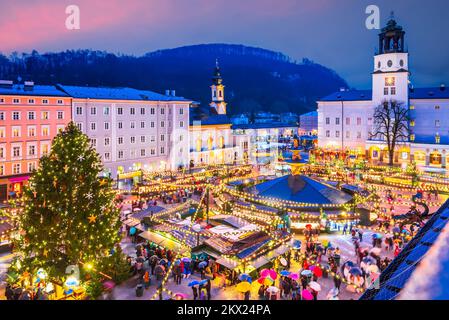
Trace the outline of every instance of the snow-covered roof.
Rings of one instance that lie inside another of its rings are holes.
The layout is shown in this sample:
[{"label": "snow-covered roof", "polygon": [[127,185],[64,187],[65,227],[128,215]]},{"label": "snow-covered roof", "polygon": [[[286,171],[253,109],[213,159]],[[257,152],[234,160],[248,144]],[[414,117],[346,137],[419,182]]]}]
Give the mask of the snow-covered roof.
[{"label": "snow-covered roof", "polygon": [[16,84],[6,87],[0,86],[0,95],[13,95],[36,96],[49,96],[64,97],[68,97],[68,94],[60,90],[54,86],[42,85],[35,85],[26,87],[22,84]]},{"label": "snow-covered roof", "polygon": [[140,90],[124,87],[102,87],[74,86],[58,85],[58,87],[69,95],[75,98],[97,99],[114,100],[126,100],[149,101],[186,101],[184,102],[192,101],[181,97],[160,94],[152,91],[144,90]]}]

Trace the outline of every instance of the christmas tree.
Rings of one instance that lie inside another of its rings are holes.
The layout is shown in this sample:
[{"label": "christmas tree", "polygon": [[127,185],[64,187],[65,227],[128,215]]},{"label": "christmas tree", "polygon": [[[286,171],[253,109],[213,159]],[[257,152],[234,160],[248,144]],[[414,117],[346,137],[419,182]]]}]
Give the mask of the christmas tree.
[{"label": "christmas tree", "polygon": [[24,207],[19,223],[22,234],[15,245],[21,256],[21,272],[28,272],[32,273],[39,268],[44,268],[50,277],[59,278],[64,275],[67,267],[71,265],[88,265],[91,269],[102,265],[101,261],[110,256],[113,249],[120,239],[118,230],[120,226],[119,213],[115,200],[116,195],[111,186],[112,180],[100,177],[103,167],[99,156],[92,147],[88,138],[78,129],[74,123],[70,123],[65,130],[61,132],[54,138],[50,154],[41,158],[38,170],[33,173],[25,190],[23,199]]}]

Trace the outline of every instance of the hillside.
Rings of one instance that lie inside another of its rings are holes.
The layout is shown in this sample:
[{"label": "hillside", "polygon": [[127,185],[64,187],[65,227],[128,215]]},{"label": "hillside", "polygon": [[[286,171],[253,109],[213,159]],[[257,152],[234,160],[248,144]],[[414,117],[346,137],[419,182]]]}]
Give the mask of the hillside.
[{"label": "hillside", "polygon": [[40,54],[34,51],[30,54],[21,54],[13,53],[10,57],[0,56],[0,79],[17,79],[18,75],[25,80],[32,80],[40,84],[50,84],[61,83],[69,85],[108,86],[125,86],[162,92],[168,89],[175,89],[177,94],[208,104],[210,100],[210,90],[211,78],[216,59],[218,58],[226,87],[226,99],[229,104],[229,113],[235,113],[265,110],[277,113],[290,111],[300,113],[314,109],[316,99],[347,86],[346,82],[332,70],[306,59],[299,63],[280,53],[258,48],[239,45],[217,44],[205,44],[155,51],[140,57],[113,54],[99,51],[82,50]]}]

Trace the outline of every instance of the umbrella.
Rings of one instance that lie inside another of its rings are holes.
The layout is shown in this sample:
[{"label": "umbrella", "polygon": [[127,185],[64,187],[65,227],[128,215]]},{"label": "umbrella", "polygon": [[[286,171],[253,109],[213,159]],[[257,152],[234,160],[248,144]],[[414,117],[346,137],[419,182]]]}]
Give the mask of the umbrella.
[{"label": "umbrella", "polygon": [[191,258],[187,257],[184,257],[180,260],[183,262],[191,262]]},{"label": "umbrella", "polygon": [[372,273],[379,273],[380,270],[379,269],[377,265],[373,264],[374,265],[369,265],[367,268],[367,272]]},{"label": "umbrella", "polygon": [[183,300],[187,298],[187,295],[183,293],[176,293],[173,295],[176,300]]},{"label": "umbrella", "polygon": [[274,286],[269,286],[271,287],[268,287],[266,291],[273,294],[274,293],[275,293],[279,292],[279,288],[278,288]]},{"label": "umbrella", "polygon": [[322,277],[322,271],[320,267],[316,266],[311,266],[310,268],[315,276],[318,277]]},{"label": "umbrella", "polygon": [[208,264],[207,261],[203,261],[199,263],[198,266],[200,268],[205,268],[207,265]]},{"label": "umbrella", "polygon": [[238,277],[238,280],[242,281],[246,281],[249,276],[248,274],[244,273],[242,275],[241,273]]},{"label": "umbrella", "polygon": [[209,279],[205,279],[201,281],[200,280],[199,285],[203,285],[207,284],[208,280]]},{"label": "umbrella", "polygon": [[114,288],[115,287],[115,283],[113,281],[109,280],[107,282],[106,280],[103,284],[103,286],[106,290],[110,290]]},{"label": "umbrella", "polygon": [[305,226],[307,230],[311,230],[312,229],[312,225],[310,224],[308,224]]},{"label": "umbrella", "polygon": [[280,261],[281,265],[286,266],[287,266],[287,262],[285,258],[281,257],[283,258],[280,258]]},{"label": "umbrella", "polygon": [[284,270],[279,273],[283,276],[288,276],[292,273],[286,270]]},{"label": "umbrella", "polygon": [[302,244],[300,240],[295,240],[292,246],[293,249],[298,250],[300,249]]},{"label": "umbrella", "polygon": [[131,234],[129,235],[134,235],[136,233],[137,229],[135,227],[131,227],[129,233]]},{"label": "umbrella", "polygon": [[377,239],[380,239],[384,236],[382,234],[376,233],[377,234],[373,234],[373,237]]},{"label": "umbrella", "polygon": [[354,267],[349,270],[349,274],[353,275],[354,276],[360,276],[362,275],[362,271],[361,269],[357,267]]},{"label": "umbrella", "polygon": [[269,277],[262,277],[257,280],[258,283],[265,285],[272,285],[274,281],[274,280]]},{"label": "umbrella", "polygon": [[331,243],[327,240],[323,240],[322,243],[324,247],[328,247],[330,244]]},{"label": "umbrella", "polygon": [[174,265],[178,266],[179,264],[180,266],[181,261],[182,260],[179,259],[175,260]]},{"label": "umbrella", "polygon": [[320,284],[314,281],[312,281],[308,284],[310,288],[318,292],[321,291],[321,287]]},{"label": "umbrella", "polygon": [[301,275],[306,276],[310,276],[312,275],[312,271],[310,270],[303,270],[301,273]]},{"label": "umbrella", "polygon": [[309,291],[305,289],[304,289],[301,294],[303,299],[306,300],[313,300],[313,296],[310,291]]},{"label": "umbrella", "polygon": [[289,275],[289,279],[290,278],[294,280],[298,280],[299,278],[299,274],[297,273],[292,273]]},{"label": "umbrella", "polygon": [[277,278],[277,274],[276,271],[271,269],[270,271],[269,269],[269,277],[274,280],[278,279]]},{"label": "umbrella", "polygon": [[200,284],[200,282],[196,280],[192,281],[187,285],[190,287],[192,287],[196,285]]},{"label": "umbrella", "polygon": [[245,281],[244,282],[240,282],[236,287],[237,291],[244,293],[249,291],[250,289],[251,291],[251,284]]},{"label": "umbrella", "polygon": [[265,277],[270,276],[270,270],[268,269],[263,269],[260,274],[261,277]]},{"label": "umbrella", "polygon": [[400,228],[399,227],[395,227],[392,229],[393,233],[399,233],[400,232]]}]

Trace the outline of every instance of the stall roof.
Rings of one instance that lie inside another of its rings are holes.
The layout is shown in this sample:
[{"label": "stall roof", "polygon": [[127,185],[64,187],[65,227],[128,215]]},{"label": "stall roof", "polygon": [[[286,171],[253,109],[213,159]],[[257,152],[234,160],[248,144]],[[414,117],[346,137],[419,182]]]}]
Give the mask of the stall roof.
[{"label": "stall roof", "polygon": [[167,249],[174,250],[182,252],[186,251],[186,247],[185,249],[181,244],[177,242],[150,231],[145,231],[141,233],[140,232],[139,236],[145,239],[155,243]]},{"label": "stall roof", "polygon": [[220,257],[220,258],[216,260],[216,264],[217,263],[227,268],[232,270],[238,267],[239,263],[236,260],[228,258]]},{"label": "stall roof", "polygon": [[135,219],[131,218],[126,220],[122,223],[130,227],[133,227],[139,224],[141,222]]}]

